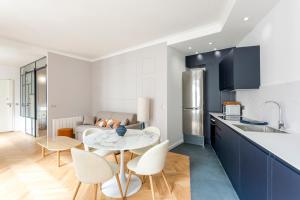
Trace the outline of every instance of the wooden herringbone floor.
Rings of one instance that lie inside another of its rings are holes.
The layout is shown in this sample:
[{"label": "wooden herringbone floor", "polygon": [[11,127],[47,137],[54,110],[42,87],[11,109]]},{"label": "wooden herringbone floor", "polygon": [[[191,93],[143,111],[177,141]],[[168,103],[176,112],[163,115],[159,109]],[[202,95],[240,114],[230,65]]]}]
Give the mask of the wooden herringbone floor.
[{"label": "wooden herringbone floor", "polygon": [[[42,159],[40,146],[36,145],[33,138],[22,133],[10,132],[12,133],[0,133],[0,199],[11,200],[19,199],[26,200],[32,199],[41,200],[66,200],[71,199],[73,192],[77,182],[74,172],[71,159],[70,152],[65,152],[61,153],[61,159],[62,167],[58,168],[56,164],[56,154],[51,154]],[[190,200],[190,181],[189,158],[186,156],[169,152],[165,169],[166,176],[173,190],[172,197],[168,195],[167,189],[161,176],[155,176],[154,181],[155,196],[157,200],[168,200],[166,199],[186,200]],[[127,198],[129,200],[151,200],[151,193],[149,179],[144,184],[139,192],[132,196]],[[77,199],[85,200],[92,199],[93,195],[93,186],[83,184],[80,189],[78,194]],[[111,199],[98,192],[98,200],[106,200]],[[109,157],[108,159],[114,160]]]}]

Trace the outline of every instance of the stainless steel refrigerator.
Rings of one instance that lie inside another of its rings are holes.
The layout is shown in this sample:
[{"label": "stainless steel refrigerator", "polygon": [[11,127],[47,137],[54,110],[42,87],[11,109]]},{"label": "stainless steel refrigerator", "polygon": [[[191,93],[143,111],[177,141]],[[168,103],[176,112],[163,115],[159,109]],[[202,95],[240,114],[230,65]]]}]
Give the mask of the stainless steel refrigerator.
[{"label": "stainless steel refrigerator", "polygon": [[204,79],[205,69],[194,69],[192,70],[186,71],[182,73],[182,79],[183,109],[183,128],[184,138],[185,142],[190,143],[201,145],[204,145],[203,121],[204,113]]}]

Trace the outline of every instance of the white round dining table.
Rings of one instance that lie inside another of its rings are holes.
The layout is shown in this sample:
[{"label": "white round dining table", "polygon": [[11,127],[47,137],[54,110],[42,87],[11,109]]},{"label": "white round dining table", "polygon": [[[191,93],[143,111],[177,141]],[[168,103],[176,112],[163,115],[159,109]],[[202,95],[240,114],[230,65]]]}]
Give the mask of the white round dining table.
[{"label": "white round dining table", "polygon": [[[136,129],[128,129],[126,133],[122,138],[122,136],[118,136],[115,130],[103,130],[99,129],[99,132],[89,135],[84,138],[83,143],[89,147],[97,149],[117,151],[120,151],[120,162],[119,160],[120,168],[120,174],[119,172],[121,186],[124,194],[126,187],[126,183],[128,174],[125,171],[124,164],[125,166],[124,159],[124,151],[129,150],[147,147],[154,144],[159,140],[159,136],[154,133],[140,130]],[[106,196],[114,198],[121,198],[121,196],[116,179],[113,176],[113,178],[102,184],[102,191]],[[133,195],[140,190],[142,183],[138,176],[132,175],[129,187],[127,193],[126,197]]]}]

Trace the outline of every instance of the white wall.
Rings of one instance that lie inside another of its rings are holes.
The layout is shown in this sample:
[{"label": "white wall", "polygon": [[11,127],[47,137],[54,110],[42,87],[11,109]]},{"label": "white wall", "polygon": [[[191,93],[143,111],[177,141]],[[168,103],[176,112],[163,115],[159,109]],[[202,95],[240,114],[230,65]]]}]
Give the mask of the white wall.
[{"label": "white wall", "polygon": [[137,97],[141,96],[150,97],[151,101],[150,125],[156,126],[161,129],[162,136],[162,140],[169,139],[172,147],[183,142],[182,127],[182,98],[181,79],[182,73],[185,69],[185,56],[173,48],[167,47],[165,43],[149,47],[126,53],[102,60],[91,63],[51,53],[48,53],[48,132],[51,133],[51,122],[53,118],[69,117],[79,115],[90,114],[94,115],[99,111],[104,111],[129,112],[136,113],[137,109]]},{"label": "white wall", "polygon": [[179,144],[183,142],[182,118],[182,72],[185,71],[185,55],[180,52],[172,47],[168,47],[167,52],[168,63],[167,78],[167,124],[168,138],[171,144],[175,145]]},{"label": "white wall", "polygon": [[283,115],[286,123],[286,127],[292,130],[300,133],[299,112],[300,114],[300,96],[299,92],[300,84],[300,69],[298,59],[299,61],[300,43],[300,26],[299,22],[300,16],[300,1],[287,1],[281,0],[259,24],[255,28],[255,29],[242,40],[239,46],[260,45],[261,47],[261,87],[259,90],[245,91],[237,91],[237,99],[243,103],[246,106],[245,115],[255,118],[262,119],[270,121],[273,126],[277,125],[277,109],[272,105],[265,105],[263,101],[271,99],[281,103],[283,107]]},{"label": "white wall", "polygon": [[48,88],[48,131],[48,135],[52,135],[52,119],[57,118],[69,117],[76,116],[81,116],[87,114],[91,114],[90,104],[91,102],[90,97],[91,99],[91,63],[84,61],[52,53],[48,53],[48,66],[47,70]]},{"label": "white wall", "polygon": [[25,122],[23,117],[20,117],[20,68],[18,67],[10,67],[0,66],[0,79],[9,79],[14,81],[14,106],[15,104],[14,111],[14,116],[15,114],[14,121],[14,129],[17,131],[24,131],[25,127]]},{"label": "white wall", "polygon": [[124,112],[131,112],[136,113],[137,97],[142,96],[151,98],[151,102],[150,125],[158,126],[161,130],[162,134],[162,141],[167,138],[167,88],[167,47],[165,43],[160,44],[119,55],[113,57],[98,61],[92,64],[92,81],[91,85],[92,91],[92,111],[94,115],[99,111],[104,110]]}]

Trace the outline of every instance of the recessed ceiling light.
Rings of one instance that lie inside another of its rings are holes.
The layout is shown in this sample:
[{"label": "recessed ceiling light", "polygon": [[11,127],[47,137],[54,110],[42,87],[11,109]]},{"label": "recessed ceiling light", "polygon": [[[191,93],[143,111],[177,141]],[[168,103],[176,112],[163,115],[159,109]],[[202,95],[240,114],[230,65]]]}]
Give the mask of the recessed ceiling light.
[{"label": "recessed ceiling light", "polygon": [[218,50],[216,49],[218,48],[214,48],[214,51]]},{"label": "recessed ceiling light", "polygon": [[210,42],[207,44],[211,45],[214,43]]},{"label": "recessed ceiling light", "polygon": [[198,50],[197,52],[196,50],[195,54],[199,54]]},{"label": "recessed ceiling light", "polygon": [[193,48],[190,46],[187,48],[190,50]]},{"label": "recessed ceiling light", "polygon": [[248,21],[249,19],[249,17],[244,17],[243,19],[244,21]]},{"label": "recessed ceiling light", "polygon": [[202,60],[203,59],[203,55],[202,54],[198,54],[197,57],[198,60]]}]

